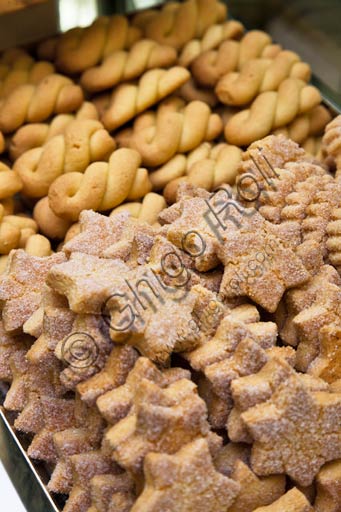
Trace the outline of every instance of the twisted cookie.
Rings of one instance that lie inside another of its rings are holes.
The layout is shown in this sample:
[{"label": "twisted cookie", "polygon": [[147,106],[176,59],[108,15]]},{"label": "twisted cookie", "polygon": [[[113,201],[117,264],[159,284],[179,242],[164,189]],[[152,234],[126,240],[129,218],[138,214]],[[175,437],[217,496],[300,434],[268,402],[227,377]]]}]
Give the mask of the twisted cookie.
[{"label": "twisted cookie", "polygon": [[123,84],[114,90],[109,107],[107,108],[102,117],[102,122],[107,129],[111,131],[122,125],[170,94],[186,82],[190,77],[190,73],[184,68],[178,67],[174,67],[167,70],[159,69],[155,69],[148,71],[142,76],[137,85],[127,84]]},{"label": "twisted cookie", "polygon": [[196,101],[187,104],[179,98],[171,98],[162,103],[156,112],[148,112],[135,120],[133,132],[126,143],[131,147],[137,150],[141,154],[143,164],[152,167],[160,165],[168,161],[177,153],[186,153],[192,150],[205,141],[210,141],[214,139],[222,132],[222,122],[220,116],[212,113],[210,108],[204,102]]},{"label": "twisted cookie", "polygon": [[321,160],[323,159],[322,148],[322,137],[310,136],[302,143],[302,147],[305,151],[307,153],[315,157],[316,159]]},{"label": "twisted cookie", "polygon": [[58,74],[53,74],[46,77],[37,85],[26,84],[18,87],[8,96],[0,101],[0,129],[5,133],[13,132],[25,123],[33,123],[42,121],[48,118],[53,114],[74,112],[83,103],[83,94],[81,88],[73,83],[70,79]]},{"label": "twisted cookie", "polygon": [[311,76],[311,67],[306,63],[302,62],[296,53],[289,51],[281,51],[272,59],[266,58],[251,59],[244,64],[239,72],[225,74],[219,81],[216,86],[215,91],[221,102],[228,105],[239,106],[245,105],[252,101],[259,94],[266,91],[275,91],[284,80],[289,77],[298,78],[308,83]]},{"label": "twisted cookie", "polygon": [[18,66],[22,68],[26,66],[31,62],[31,58],[27,52],[21,48],[10,48],[3,51],[0,56],[0,76],[1,80],[12,68],[14,68]]},{"label": "twisted cookie", "polygon": [[50,123],[36,123],[27,125],[22,127],[15,133],[10,142],[9,149],[9,153],[12,160],[15,160],[25,152],[33,148],[42,146],[54,136],[62,134],[73,119],[82,120],[89,119],[98,120],[97,108],[91,102],[84,102],[78,111],[74,114],[60,114],[54,117]]},{"label": "twisted cookie", "polygon": [[136,200],[147,194],[151,189],[151,184],[146,169],[140,168],[141,158],[137,152],[130,149],[122,148],[112,154],[108,163],[98,162],[91,164],[86,170],[84,174],[75,172],[62,175],[54,181],[49,190],[49,200],[50,206],[57,216],[76,222],[82,209],[92,209],[96,211],[104,211],[112,209],[126,200]]},{"label": "twisted cookie", "polygon": [[274,135],[278,135],[282,134],[297,143],[302,144],[310,137],[316,135],[321,134],[326,126],[331,121],[331,115],[328,109],[322,105],[318,105],[308,112],[297,117],[288,125],[282,128],[276,129],[273,133]]},{"label": "twisted cookie", "polygon": [[37,44],[36,51],[38,58],[43,60],[54,61],[56,57],[56,54],[59,37],[55,36],[44,40]]},{"label": "twisted cookie", "polygon": [[189,41],[194,38],[201,38],[207,29],[212,25],[224,21],[226,17],[226,6],[216,0],[187,0],[183,3],[175,2],[165,4],[160,11],[150,11],[135,18],[135,24],[143,27],[146,37],[154,40],[162,44],[168,44],[177,49],[181,48]]},{"label": "twisted cookie", "polygon": [[328,124],[325,130],[325,133],[322,140],[323,150],[325,153],[335,161],[336,169],[336,176],[339,176],[341,172],[341,114]]},{"label": "twisted cookie", "polygon": [[[182,182],[186,182],[204,189],[211,191],[224,183],[234,184],[237,174],[237,170],[241,160],[242,152],[238,147],[222,143],[208,148],[207,155],[203,158],[193,162],[186,171],[186,175],[175,179],[169,182],[164,189],[164,196],[168,204],[170,204],[176,201],[178,187]],[[200,147],[190,153],[189,157],[193,157],[195,152],[201,148]]]},{"label": "twisted cookie", "polygon": [[108,217],[112,217],[117,214],[123,211],[128,211],[132,217],[136,218],[141,221],[148,223],[152,225],[156,224],[158,220],[158,216],[161,211],[167,207],[166,201],[161,195],[151,192],[144,197],[142,202],[129,202],[115,208],[113,210]]},{"label": "twisted cookie", "polygon": [[129,22],[125,16],[116,15],[112,16],[103,16],[96,19],[90,27],[82,28],[78,27],[70,30],[62,35],[57,43],[56,54],[56,60],[57,66],[61,71],[72,74],[81,72],[88,68],[94,66],[107,56],[115,51],[131,47],[141,36],[141,32],[137,27],[129,26]]},{"label": "twisted cookie", "polygon": [[[220,181],[219,185],[225,182],[234,182],[233,177],[236,166],[241,159],[241,150],[237,147],[222,143],[215,145],[208,142],[204,142],[186,155],[178,154],[176,155],[160,168],[149,174],[154,190],[164,189],[168,184],[178,180],[184,176],[188,177],[194,171],[193,175],[197,175],[198,179],[201,173],[201,188],[206,188],[204,185],[208,186],[207,190],[211,190],[211,186],[218,186],[218,183],[207,182],[208,177],[205,173],[205,163],[202,165],[205,161],[207,170],[207,159],[213,162],[222,164],[219,169],[216,175],[217,181]],[[212,179],[214,173],[208,173]]]},{"label": "twisted cookie", "polygon": [[226,74],[241,69],[245,62],[260,57],[270,59],[274,58],[281,50],[280,46],[272,44],[271,38],[267,33],[256,30],[246,32],[246,35],[239,41],[228,40],[223,42],[218,49],[214,50],[205,51],[194,60],[191,65],[191,71],[197,81],[204,86],[214,87],[220,78]]},{"label": "twisted cookie", "polygon": [[91,120],[86,120],[82,121],[74,120],[66,128],[64,134],[55,136],[42,147],[29,150],[16,160],[14,165],[14,169],[22,179],[23,185],[23,193],[31,197],[41,197],[47,195],[49,187],[54,180],[63,173],[74,172],[83,172],[91,162],[98,161],[107,160],[116,146],[114,139],[107,132],[99,121]]},{"label": "twisted cookie", "polygon": [[[47,238],[40,234],[30,234],[27,238],[23,246],[22,247],[29,255],[34,256],[42,257],[51,255],[52,251],[50,242]],[[9,256],[7,255],[2,255],[0,258],[0,274],[5,271],[6,266]]]},{"label": "twisted cookie", "polygon": [[208,104],[212,108],[216,106],[218,102],[218,100],[214,92],[210,89],[206,88],[202,88],[197,85],[192,77],[191,77],[189,81],[184,84],[177,92],[179,96],[187,102],[195,101],[196,100],[201,101]]},{"label": "twisted cookie", "polygon": [[166,68],[172,66],[175,62],[177,58],[176,50],[170,46],[161,45],[151,40],[144,39],[137,42],[127,51],[117,51],[109,55],[99,66],[88,69],[82,74],[81,83],[84,89],[90,92],[98,92],[114,86],[121,82],[131,80],[140,76],[147,70],[155,68]]},{"label": "twisted cookie", "polygon": [[178,60],[179,64],[184,67],[188,67],[193,61],[197,57],[202,53],[206,51],[211,50],[219,46],[224,41],[230,39],[239,39],[242,35],[244,31],[244,26],[239,22],[234,20],[230,20],[223,23],[210,26],[206,31],[201,39],[193,39],[186,44],[182,50]]},{"label": "twisted cookie", "polygon": [[21,56],[16,62],[15,60],[8,69],[7,73],[3,73],[3,66],[0,65],[0,98],[4,97],[11,93],[17,86],[25,84],[38,84],[41,80],[55,71],[54,67],[51,63],[43,61],[37,62],[31,57],[28,54],[24,60]]},{"label": "twisted cookie", "polygon": [[3,214],[5,215],[9,215],[13,214],[16,206],[17,206],[13,197],[9,197],[0,201],[0,206],[4,207],[3,208]]},{"label": "twisted cookie", "polygon": [[29,236],[34,235],[37,231],[37,226],[34,220],[28,217],[12,215],[5,215],[4,208],[0,203],[0,255],[7,255],[13,249],[24,246]]},{"label": "twisted cookie", "polygon": [[14,172],[6,165],[0,161],[0,200],[14,196],[18,192],[22,189],[22,182],[19,176]]},{"label": "twisted cookie", "polygon": [[321,96],[317,88],[313,86],[307,85],[303,81],[292,78],[288,78],[282,82],[277,92],[265,92],[259,95],[250,107],[250,109],[244,110],[232,116],[225,126],[225,135],[227,142],[240,146],[248,145],[255,141],[264,137],[277,128],[284,126],[292,122],[296,116],[307,112],[316,106],[321,102]]},{"label": "twisted cookie", "polygon": [[52,239],[63,239],[70,228],[71,222],[65,219],[63,219],[55,215],[55,214],[51,209],[49,203],[48,197],[46,196],[39,200],[36,204],[33,211],[33,217],[39,227],[39,231],[49,238]]}]

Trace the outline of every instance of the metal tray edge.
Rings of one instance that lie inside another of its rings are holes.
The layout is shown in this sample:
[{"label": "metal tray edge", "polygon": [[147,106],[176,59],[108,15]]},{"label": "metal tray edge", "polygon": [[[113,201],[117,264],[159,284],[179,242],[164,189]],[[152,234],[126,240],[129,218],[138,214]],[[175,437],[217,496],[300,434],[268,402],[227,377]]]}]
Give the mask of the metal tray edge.
[{"label": "metal tray edge", "polygon": [[15,434],[6,416],[2,407],[0,407],[0,458],[20,498],[28,512],[60,512],[47,490],[33,464]]}]

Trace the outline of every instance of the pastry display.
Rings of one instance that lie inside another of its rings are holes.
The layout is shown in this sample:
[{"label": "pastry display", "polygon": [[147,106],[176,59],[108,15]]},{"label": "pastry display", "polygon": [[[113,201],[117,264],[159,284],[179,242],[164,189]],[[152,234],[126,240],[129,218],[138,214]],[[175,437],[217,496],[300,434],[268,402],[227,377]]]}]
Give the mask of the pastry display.
[{"label": "pastry display", "polygon": [[63,512],[341,512],[341,120],[323,103],[319,89],[309,83],[312,69],[295,52],[285,49],[262,30],[246,30],[240,22],[228,19],[225,4],[216,0],[187,0],[169,3],[128,16],[117,15],[98,17],[89,27],[75,28],[26,50],[16,47],[0,54],[0,383],[4,393],[3,409],[14,431],[25,435],[27,455],[47,470],[46,488]]}]

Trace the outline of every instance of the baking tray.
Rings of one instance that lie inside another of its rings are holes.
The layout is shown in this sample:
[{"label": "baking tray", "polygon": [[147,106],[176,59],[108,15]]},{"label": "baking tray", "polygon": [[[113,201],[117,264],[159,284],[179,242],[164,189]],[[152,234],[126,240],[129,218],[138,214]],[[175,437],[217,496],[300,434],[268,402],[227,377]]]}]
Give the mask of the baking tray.
[{"label": "baking tray", "polygon": [[[26,451],[31,439],[29,436],[14,432],[13,426],[16,414],[5,411],[2,406],[7,390],[6,385],[0,382],[0,458],[20,498],[28,512],[60,512],[65,504],[66,497],[60,496],[51,496],[46,487],[49,477],[50,471],[44,464],[36,461],[31,461],[27,455]],[[96,15],[118,12],[130,12],[138,10],[138,7],[145,8],[161,4],[163,0],[94,0],[96,7]],[[251,0],[232,0],[228,3],[231,7],[230,13],[234,14],[246,24],[247,28],[263,28],[259,20],[260,12],[264,12],[259,7],[262,2],[255,2]],[[41,6],[35,6],[28,10],[37,21],[38,10],[44,10],[42,16],[48,16],[47,34],[38,34],[45,37],[61,31],[58,18],[57,0],[48,0]],[[331,97],[329,88],[326,90],[325,85],[314,76],[313,81],[320,89],[325,103],[336,114],[341,112],[341,102],[339,103],[339,97]],[[32,30],[31,26],[29,32],[24,34],[22,43],[32,41]],[[8,37],[2,34],[6,46],[2,46],[2,38],[0,33],[0,48],[8,46]],[[24,13],[20,14],[20,24],[27,23],[28,17],[26,12],[26,20],[22,17]],[[5,19],[9,30],[11,25],[9,22],[14,14]],[[9,31],[13,36],[13,29]],[[235,9],[238,4],[239,10]]]}]

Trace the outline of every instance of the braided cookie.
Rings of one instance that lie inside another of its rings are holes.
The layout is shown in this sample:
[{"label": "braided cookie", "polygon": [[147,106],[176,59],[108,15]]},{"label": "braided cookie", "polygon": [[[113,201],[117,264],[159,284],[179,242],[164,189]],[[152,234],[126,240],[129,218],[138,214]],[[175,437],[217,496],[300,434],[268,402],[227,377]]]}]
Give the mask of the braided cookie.
[{"label": "braided cookie", "polygon": [[166,200],[168,204],[175,202],[177,197],[177,191],[181,182],[186,182],[204,189],[211,191],[217,187],[225,183],[233,185],[237,174],[237,170],[241,160],[242,152],[238,147],[222,143],[212,147],[206,158],[194,162],[186,171],[186,175],[175,179],[169,182],[166,186],[163,192]]},{"label": "braided cookie", "polygon": [[141,154],[143,164],[152,167],[161,165],[168,161],[177,153],[186,153],[194,149],[203,142],[214,140],[222,131],[222,122],[220,116],[212,113],[210,108],[204,102],[196,101],[187,104],[179,98],[171,98],[162,103],[156,112],[148,112],[135,120],[133,132],[126,143]]},{"label": "braided cookie", "polygon": [[49,187],[54,180],[63,173],[74,172],[83,172],[92,161],[106,161],[117,145],[99,121],[91,120],[78,121],[74,119],[66,128],[64,134],[53,137],[42,147],[29,150],[16,160],[13,168],[21,178],[23,183],[23,194],[32,197],[42,197],[47,195]]},{"label": "braided cookie", "polygon": [[314,136],[322,133],[324,129],[331,119],[331,115],[328,109],[322,105],[318,105],[309,112],[296,117],[290,124],[282,128],[279,128],[271,132],[275,135],[283,135],[297,143],[302,144],[308,139],[308,137]]},{"label": "braided cookie", "polygon": [[104,211],[112,209],[126,200],[134,200],[144,197],[151,189],[151,184],[146,169],[140,168],[141,158],[137,152],[130,149],[122,148],[112,154],[108,163],[98,162],[91,164],[84,173],[72,172],[61,176],[54,181],[49,190],[49,201],[51,209],[59,216],[67,220],[77,221],[82,209],[92,209],[96,211]]},{"label": "braided cookie", "polygon": [[137,42],[127,51],[117,51],[107,56],[99,66],[88,69],[82,74],[81,83],[84,89],[90,92],[98,92],[114,86],[122,82],[128,81],[137,78],[149,69],[158,68],[167,68],[171,66],[176,62],[177,56],[176,50],[170,46],[161,45],[151,40],[144,39]]},{"label": "braided cookie", "polygon": [[98,114],[95,105],[89,102],[84,102],[78,111],[74,114],[60,114],[54,117],[50,123],[36,123],[27,125],[22,127],[15,133],[10,142],[9,149],[10,156],[12,160],[15,160],[25,152],[33,148],[42,146],[54,136],[62,134],[71,121],[75,120],[84,120],[89,119],[98,120]]},{"label": "braided cookie", "polygon": [[81,233],[80,221],[72,224],[65,235],[64,242],[63,240],[63,245],[73,238]]},{"label": "braided cookie", "polygon": [[12,215],[5,215],[3,206],[0,203],[0,255],[7,255],[13,249],[24,246],[29,236],[34,235],[37,231],[37,226],[34,220],[28,217]]},{"label": "braided cookie", "polygon": [[211,50],[219,46],[224,41],[230,39],[238,39],[244,34],[244,26],[239,22],[234,20],[230,20],[223,23],[210,26],[206,31],[201,39],[193,39],[186,44],[182,50],[178,60],[179,65],[188,68],[195,58],[205,51]]},{"label": "braided cookie", "polygon": [[175,3],[165,4],[160,11],[150,11],[141,16],[135,18],[133,22],[143,28],[146,36],[162,44],[168,44],[177,49],[181,48],[189,41],[194,38],[201,38],[209,26],[225,21],[226,15],[226,6],[216,0],[187,0],[182,3]]},{"label": "braided cookie", "polygon": [[22,68],[23,67],[27,66],[31,59],[31,58],[27,52],[21,48],[10,48],[3,51],[0,56],[0,78],[2,78],[14,67],[18,66]]},{"label": "braided cookie", "polygon": [[46,196],[39,200],[36,204],[33,211],[33,217],[39,228],[39,231],[49,238],[54,239],[62,240],[66,235],[71,226],[71,222],[65,219],[60,218],[54,213],[50,207],[48,197]]},{"label": "braided cookie", "polygon": [[184,68],[178,67],[174,67],[167,70],[159,69],[155,69],[148,71],[142,76],[137,85],[129,84],[122,84],[114,90],[109,107],[107,108],[102,117],[103,124],[107,129],[111,131],[122,125],[153,105],[172,93],[187,81],[190,77],[190,73]]},{"label": "braided cookie", "polygon": [[336,168],[336,176],[339,176],[341,172],[341,114],[328,124],[325,130],[325,133],[322,140],[323,150],[327,156],[332,157],[335,162]]},{"label": "braided cookie", "polygon": [[204,86],[214,87],[220,78],[227,74],[241,69],[245,62],[260,57],[270,59],[274,58],[281,50],[280,46],[272,44],[272,38],[266,33],[258,30],[254,30],[246,33],[244,37],[239,41],[228,40],[223,42],[217,49],[206,51],[195,58],[191,65],[191,70],[196,80]]},{"label": "braided cookie", "polygon": [[[22,248],[31,256],[38,256],[41,258],[45,256],[50,256],[52,253],[51,245],[49,239],[42,235],[36,234],[29,236],[26,240]],[[5,270],[8,259],[8,254],[0,256],[0,275]]]},{"label": "braided cookie", "polygon": [[[40,234],[31,234],[27,239],[23,247],[22,247],[29,255],[34,256],[42,257],[51,255],[52,251],[50,242],[47,238]],[[2,255],[0,258],[0,274],[5,271],[6,266],[9,256],[7,255]]]},{"label": "braided cookie", "polygon": [[[37,256],[42,259],[45,256],[50,256],[52,253],[51,245],[49,239],[44,236],[37,233],[28,237],[22,249],[23,249],[31,256]],[[5,271],[8,259],[9,259],[9,255],[0,256],[0,275]]]},{"label": "braided cookie", "polygon": [[96,65],[107,56],[115,51],[130,48],[135,42],[141,38],[141,32],[137,27],[129,26],[128,19],[124,16],[119,15],[98,17],[89,27],[83,28],[78,27],[70,30],[62,35],[57,43],[56,54],[56,62],[57,66],[61,71],[72,74],[79,73],[87,69]]},{"label": "braided cookie", "polygon": [[274,59],[265,58],[251,59],[244,64],[239,72],[232,73],[228,73],[221,78],[216,86],[215,91],[220,101],[225,104],[235,106],[242,106],[248,104],[257,96],[261,93],[267,91],[275,91],[284,80],[289,77],[298,78],[306,82],[310,81],[311,73],[311,69],[309,65],[301,61],[299,56],[293,52],[284,50],[278,53]]},{"label": "braided cookie", "polygon": [[59,37],[55,36],[44,40],[39,43],[36,48],[36,53],[39,59],[51,61],[54,61],[56,57],[56,54]]},{"label": "braided cookie", "polygon": [[2,153],[5,149],[5,141],[3,135],[0,130],[0,153]]},{"label": "braided cookie", "polygon": [[[154,190],[161,190],[169,183],[182,177],[190,175],[195,168],[195,175],[199,174],[203,171],[202,179],[202,183],[208,185],[204,169],[206,167],[201,165],[204,161],[211,160],[217,164],[218,160],[222,165],[216,177],[220,183],[214,183],[213,188],[225,182],[234,183],[234,173],[236,165],[240,162],[242,153],[240,149],[234,146],[230,146],[224,143],[214,145],[208,142],[204,142],[186,155],[177,154],[159,169],[149,174]],[[207,187],[199,185],[203,188]],[[207,190],[211,190],[210,186]],[[212,174],[209,175],[213,178]]]},{"label": "braided cookie", "polygon": [[9,198],[13,196],[22,189],[22,183],[21,178],[6,165],[0,161],[0,201],[6,198]]},{"label": "braided cookie", "polygon": [[13,132],[25,123],[33,123],[43,121],[49,118],[52,114],[67,113],[77,110],[83,102],[83,94],[81,88],[73,83],[70,79],[58,74],[53,74],[46,77],[37,85],[28,84],[17,87],[11,94],[4,99],[0,101],[0,129],[5,133]]},{"label": "braided cookie", "polygon": [[113,210],[108,217],[112,217],[117,214],[123,211],[128,211],[132,217],[136,218],[141,221],[151,224],[151,225],[158,224],[158,216],[161,211],[167,207],[164,197],[156,193],[150,192],[143,198],[142,202],[133,202],[125,203],[113,209]]},{"label": "braided cookie", "polygon": [[[137,12],[132,16],[131,20],[131,24],[141,30],[141,32],[144,32],[146,26],[156,15],[160,14],[160,10],[151,8],[149,9],[145,9]],[[164,4],[162,8],[172,10],[177,10],[179,6],[179,2],[172,2]]]},{"label": "braided cookie", "polygon": [[302,143],[302,147],[305,151],[307,153],[311,155],[320,160],[324,159],[323,158],[322,149],[322,137],[310,136]]},{"label": "braided cookie", "polygon": [[4,97],[11,93],[17,86],[25,84],[38,84],[41,80],[55,71],[54,67],[51,63],[43,61],[37,62],[31,57],[27,55],[27,59],[18,58],[18,62],[14,61],[12,65],[8,68],[8,72],[6,74],[2,72],[4,67],[0,65],[0,98]]},{"label": "braided cookie", "polygon": [[290,123],[299,115],[307,112],[317,106],[321,101],[321,95],[317,88],[297,79],[289,78],[282,82],[277,92],[265,92],[259,95],[251,105],[249,109],[241,111],[232,117],[225,126],[225,135],[227,142],[240,146],[248,145],[257,140],[267,135],[274,130]]},{"label": "braided cookie", "polygon": [[3,215],[10,215],[14,213],[16,204],[15,205],[15,201],[13,197],[9,197],[0,201],[0,207],[2,207]]},{"label": "braided cookie", "polygon": [[198,86],[192,76],[177,92],[179,96],[187,102],[195,101],[196,100],[201,101],[208,104],[212,108],[216,106],[218,102],[218,99],[215,94],[213,90],[208,88],[202,88]]},{"label": "braided cookie", "polygon": [[30,236],[27,240],[24,248],[27,253],[32,256],[36,256],[41,257],[48,256],[52,254],[51,245],[47,238],[40,234],[35,234]]}]

